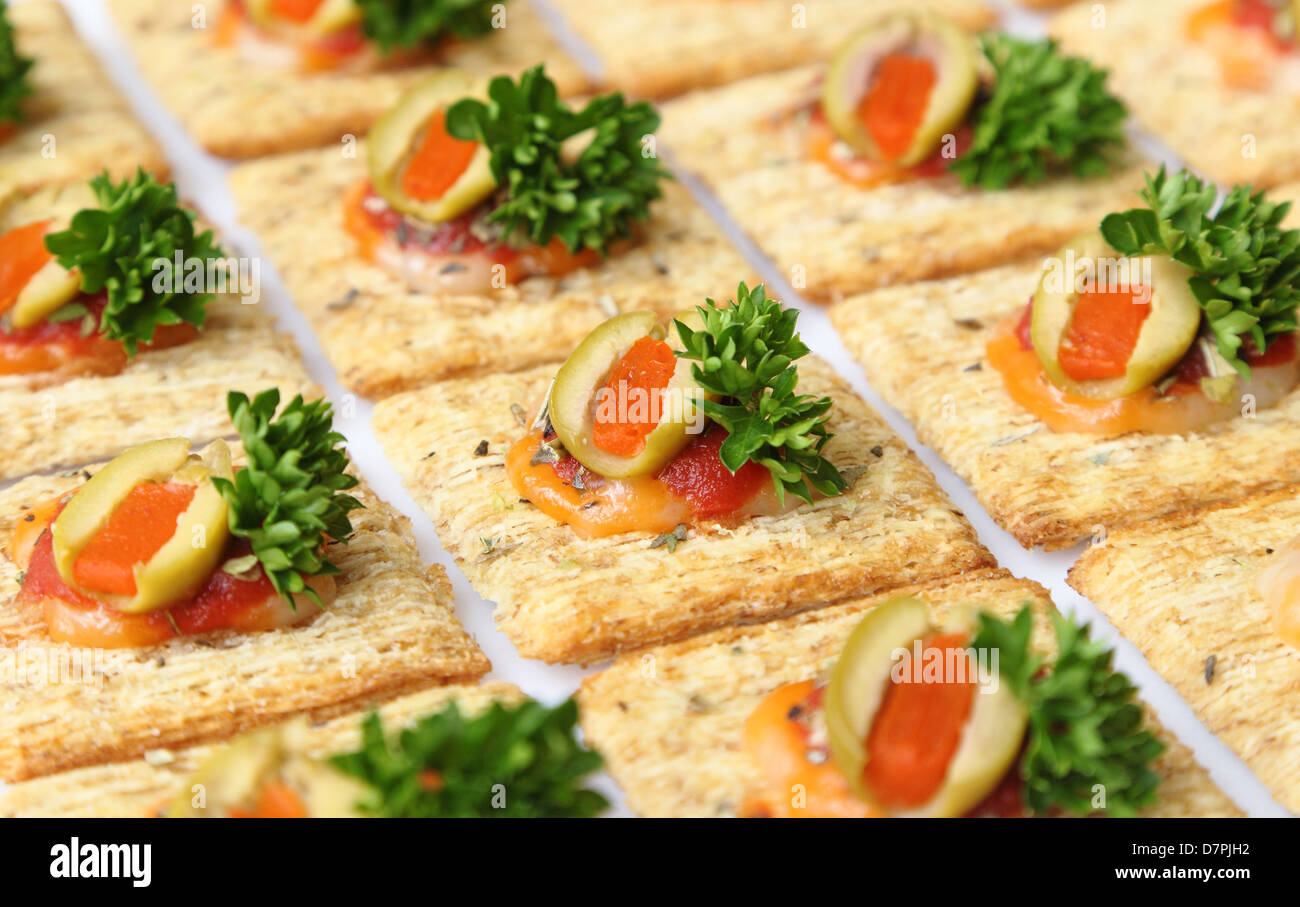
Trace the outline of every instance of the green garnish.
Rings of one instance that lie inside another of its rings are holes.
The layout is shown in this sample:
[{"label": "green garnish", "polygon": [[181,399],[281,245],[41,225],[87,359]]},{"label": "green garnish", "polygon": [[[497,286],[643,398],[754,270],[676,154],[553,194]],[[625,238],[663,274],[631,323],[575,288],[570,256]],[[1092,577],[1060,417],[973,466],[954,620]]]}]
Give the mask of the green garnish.
[{"label": "green garnish", "polygon": [[360,804],[362,810],[375,816],[392,818],[591,817],[609,807],[603,795],[581,786],[579,781],[602,766],[601,755],[583,748],[572,735],[579,710],[572,699],[550,709],[532,700],[508,707],[496,702],[475,717],[464,717],[454,702],[389,741],[375,712],[364,721],[361,750],[332,758],[334,766],[374,787],[374,796]]},{"label": "green garnish", "polygon": [[332,428],[332,407],[323,398],[307,403],[298,395],[273,419],[279,403],[279,390],[271,389],[258,394],[251,402],[244,393],[230,392],[227,409],[243,443],[248,462],[231,480],[212,478],[228,505],[230,533],[247,539],[276,591],[292,604],[293,594],[306,594],[319,603],[319,595],[304,582],[306,577],[339,573],[338,568],[325,558],[321,549],[326,540],[343,541],[353,532],[347,513],[362,506],[358,500],[341,492],[357,485],[359,480],[345,472],[350,458],[338,445],[346,439]]},{"label": "green garnish", "polygon": [[751,290],[742,281],[733,304],[719,307],[711,298],[696,309],[703,321],[703,328],[696,331],[679,320],[674,322],[684,348],[675,355],[694,362],[691,375],[699,386],[719,399],[700,401],[704,414],[730,432],[718,451],[720,459],[733,474],[749,460],[769,468],[779,500],[787,491],[810,503],[814,490],[827,495],[839,494],[847,485],[841,473],[820,453],[832,436],[826,429],[831,398],[795,394],[798,374],[794,361],[810,352],[795,332],[798,310],[783,308],[778,300],[767,298],[763,284]]},{"label": "green garnish", "polygon": [[1127,114],[1124,104],[1106,89],[1107,72],[1082,59],[1061,54],[1054,40],[1028,40],[999,34],[982,36],[982,48],[995,73],[992,93],[975,112],[972,145],[948,167],[967,185],[996,190],[1018,183],[1043,181],[1053,169],[1067,168],[1080,178],[1102,175],[1111,169],[1110,152],[1125,145],[1122,126]]},{"label": "green garnish", "polygon": [[1215,187],[1184,171],[1168,176],[1163,166],[1154,178],[1149,176],[1141,196],[1147,207],[1108,215],[1101,223],[1101,232],[1113,249],[1126,256],[1165,254],[1196,272],[1188,282],[1204,313],[1220,354],[1246,379],[1251,371],[1241,356],[1242,336],[1249,335],[1255,351],[1264,352],[1275,337],[1297,329],[1296,308],[1300,301],[1300,230],[1281,228],[1291,203],[1269,201],[1262,191],[1253,193],[1250,187],[1234,186],[1213,218],[1209,214],[1218,193]]},{"label": "green garnish", "polygon": [[[492,172],[505,197],[488,215],[488,220],[502,225],[506,238],[517,236],[542,246],[558,236],[572,253],[589,248],[605,253],[610,240],[630,235],[633,223],[649,219],[649,203],[661,196],[660,180],[670,176],[653,155],[646,152],[642,141],[658,127],[661,118],[648,103],[627,104],[619,92],[594,98],[579,112],[559,99],[556,87],[539,65],[525,72],[517,83],[504,75],[491,80],[488,103],[475,99],[462,99],[449,108],[445,119],[448,132],[459,139],[483,142],[489,150]],[[591,140],[572,160],[562,148],[567,141],[588,132]]]},{"label": "green garnish", "polygon": [[436,44],[450,36],[461,38],[477,37],[493,31],[494,7],[504,0],[356,0],[360,8],[363,33],[385,52],[398,48],[411,48]]},{"label": "green garnish", "polygon": [[1098,791],[1104,792],[1106,813],[1126,818],[1155,801],[1158,777],[1150,765],[1166,748],[1144,725],[1143,710],[1135,700],[1136,689],[1125,675],[1114,670],[1111,650],[1090,638],[1088,628],[1053,612],[1051,619],[1059,651],[1049,671],[1040,671],[1047,661],[1029,650],[1033,616],[1027,604],[1010,623],[984,612],[969,648],[978,651],[998,650],[1000,682],[1006,682],[1029,711],[1027,742],[1019,764],[1025,805],[1039,815],[1057,807],[1077,815],[1091,814]]},{"label": "green garnish", "polygon": [[22,99],[30,95],[32,91],[28,78],[28,74],[33,65],[33,61],[19,54],[15,43],[13,29],[8,17],[8,6],[5,0],[0,0],[0,123],[18,123],[24,118],[21,106]]},{"label": "green garnish", "polygon": [[[194,212],[179,206],[174,184],[161,184],[139,169],[134,177],[115,185],[105,173],[89,181],[100,207],[84,209],[74,214],[69,229],[45,236],[45,246],[65,269],[80,268],[82,292],[90,294],[106,292],[107,299],[98,330],[107,339],[120,341],[133,357],[139,344],[151,342],[157,326],[188,323],[201,328],[212,293],[184,291],[186,274],[197,259],[209,274],[209,264],[226,257],[210,230],[196,234]],[[174,266],[178,252],[185,266],[179,271]]]}]

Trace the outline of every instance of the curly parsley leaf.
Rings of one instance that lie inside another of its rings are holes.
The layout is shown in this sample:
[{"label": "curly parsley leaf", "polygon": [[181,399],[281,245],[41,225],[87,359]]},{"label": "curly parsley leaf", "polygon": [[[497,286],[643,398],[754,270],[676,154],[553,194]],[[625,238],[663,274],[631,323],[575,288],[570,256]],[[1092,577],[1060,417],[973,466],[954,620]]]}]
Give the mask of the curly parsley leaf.
[{"label": "curly parsley leaf", "polygon": [[1087,628],[1054,612],[1051,618],[1059,652],[1048,670],[1042,670],[1046,661],[1029,649],[1033,615],[1027,604],[1010,623],[987,613],[979,614],[979,625],[970,647],[977,651],[998,651],[999,675],[1028,709],[1029,723],[1020,768],[1025,804],[1037,815],[1058,808],[1077,815],[1092,814],[1098,785],[1104,793],[1106,813],[1127,818],[1155,800],[1159,778],[1151,766],[1165,747],[1144,725],[1144,712],[1136,700],[1136,687],[1112,666],[1113,652],[1102,643],[1091,639]]},{"label": "curly parsley leaf", "polygon": [[1106,89],[1107,73],[1083,59],[1063,55],[1054,40],[1026,40],[1003,34],[983,35],[982,49],[996,74],[991,92],[976,113],[971,147],[951,163],[949,169],[961,178],[964,185],[996,190],[1018,183],[1043,181],[1053,169],[1067,168],[1080,178],[1102,175],[1110,171],[1112,153],[1126,144],[1122,126],[1127,114],[1124,104]]},{"label": "curly parsley leaf", "polygon": [[840,494],[848,483],[821,452],[832,436],[825,427],[832,400],[794,393],[799,376],[794,362],[809,352],[795,331],[799,310],[783,308],[778,300],[768,298],[763,284],[751,290],[742,281],[732,304],[719,307],[711,298],[696,309],[704,325],[699,331],[678,320],[674,322],[684,348],[675,355],[694,362],[691,373],[699,386],[719,399],[701,402],[703,413],[730,433],[719,449],[719,458],[733,474],[750,460],[769,469],[780,500],[787,491],[810,503],[814,490],[827,495]]},{"label": "curly parsley leaf", "polygon": [[332,407],[323,399],[307,402],[297,395],[275,419],[280,398],[278,389],[269,389],[250,400],[244,393],[232,392],[228,395],[228,410],[245,448],[248,462],[232,482],[221,477],[212,479],[229,506],[228,522],[231,533],[247,539],[276,591],[292,603],[293,594],[306,594],[319,603],[319,596],[306,584],[305,577],[339,573],[338,568],[325,558],[322,548],[326,540],[344,541],[353,531],[347,513],[362,506],[358,500],[342,492],[357,485],[359,480],[345,472],[350,458],[340,446],[346,439],[332,428]]},{"label": "curly parsley leaf", "polygon": [[580,781],[603,765],[599,754],[583,748],[573,737],[578,711],[572,698],[552,709],[530,700],[513,707],[496,702],[475,717],[464,717],[454,702],[389,740],[376,713],[364,720],[361,750],[332,758],[333,765],[370,785],[376,794],[361,805],[362,810],[376,816],[393,818],[592,817],[609,806],[600,793],[581,786]]},{"label": "curly parsley leaf", "polygon": [[8,4],[0,0],[0,124],[20,122],[24,117],[21,107],[21,101],[33,91],[27,77],[34,61],[21,55],[16,47],[13,29],[8,17]]},{"label": "curly parsley leaf", "polygon": [[360,7],[363,33],[385,52],[395,49],[435,45],[448,37],[469,38],[485,35],[492,31],[496,5],[505,0],[357,0]]},{"label": "curly parsley leaf", "polygon": [[[488,102],[465,98],[450,107],[445,118],[448,132],[457,138],[481,142],[489,148],[492,172],[505,195],[487,219],[502,225],[506,237],[520,237],[542,246],[558,236],[571,252],[594,249],[604,253],[611,240],[630,235],[634,223],[649,219],[649,203],[661,196],[660,180],[671,177],[644,143],[659,125],[660,117],[648,103],[628,104],[619,92],[594,98],[578,112],[559,99],[556,87],[539,65],[523,74],[517,83],[504,75],[491,80]],[[574,138],[587,144],[573,158],[563,146]]]},{"label": "curly parsley leaf", "polygon": [[1188,282],[1202,309],[1220,354],[1244,377],[1250,378],[1249,367],[1242,357],[1243,337],[1249,336],[1254,350],[1263,352],[1276,337],[1297,330],[1296,310],[1300,302],[1300,229],[1285,230],[1281,225],[1290,210],[1290,202],[1274,202],[1245,186],[1234,186],[1212,218],[1209,213],[1217,196],[1216,188],[1185,171],[1168,176],[1163,166],[1155,177],[1149,176],[1141,196],[1147,207],[1109,215],[1101,222],[1101,232],[1109,244],[1124,256],[1166,254],[1195,272]]},{"label": "curly parsley leaf", "polygon": [[[115,184],[105,173],[89,181],[99,206],[76,212],[67,230],[46,235],[45,245],[64,269],[79,268],[83,293],[107,293],[98,331],[108,339],[121,341],[129,355],[134,356],[139,344],[151,342],[157,326],[188,323],[201,328],[212,293],[186,291],[186,276],[195,268],[211,274],[210,264],[226,257],[209,230],[196,234],[194,212],[180,206],[173,183],[161,184],[139,169],[134,177]],[[177,254],[183,266],[176,268]]]}]

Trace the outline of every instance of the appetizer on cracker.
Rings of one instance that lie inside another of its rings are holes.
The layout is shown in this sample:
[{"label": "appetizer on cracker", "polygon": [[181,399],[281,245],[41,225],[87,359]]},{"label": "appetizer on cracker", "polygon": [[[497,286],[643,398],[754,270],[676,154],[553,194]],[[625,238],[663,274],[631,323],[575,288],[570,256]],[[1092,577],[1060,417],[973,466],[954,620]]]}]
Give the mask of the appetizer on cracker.
[{"label": "appetizer on cracker", "polygon": [[598,97],[576,111],[559,99],[556,88],[540,66],[525,72],[517,82],[502,75],[488,84],[464,72],[443,72],[414,87],[374,126],[367,145],[369,177],[355,186],[345,201],[345,223],[365,258],[387,269],[421,292],[484,294],[538,275],[558,277],[582,267],[591,267],[632,240],[636,225],[649,219],[649,205],[662,194],[658,183],[668,175],[646,145],[660,119],[647,103],[627,104],[619,93]]},{"label": "appetizer on cracker", "polygon": [[609,320],[588,335],[559,370],[529,432],[506,455],[507,474],[520,495],[585,538],[639,531],[660,534],[671,547],[685,537],[688,525],[703,520],[739,521],[754,515],[777,515],[800,500],[811,503],[814,495],[837,495],[848,485],[838,469],[821,454],[831,436],[826,427],[831,398],[795,394],[799,360],[809,352],[795,331],[798,310],[784,308],[759,285],[751,290],[742,282],[732,303],[721,307],[712,300],[672,323],[673,338],[653,312],[629,312]]},{"label": "appetizer on cracker", "polygon": [[376,711],[360,720],[361,746],[323,756],[311,751],[312,735],[305,722],[297,721],[256,731],[220,747],[182,784],[162,814],[175,818],[577,818],[596,816],[609,805],[602,795],[581,785],[603,762],[598,754],[583,748],[573,736],[579,710],[572,699],[550,709],[532,700],[506,704],[496,698],[475,714],[464,714],[454,699],[440,710],[408,720],[392,734]]},{"label": "appetizer on cracker", "polygon": [[1027,604],[1009,621],[987,612],[977,613],[972,627],[934,627],[929,607],[920,599],[902,595],[875,606],[852,631],[827,676],[777,688],[761,702],[745,722],[744,745],[764,779],[742,807],[743,815],[781,817],[942,817],[1104,813],[1129,817],[1156,800],[1157,776],[1149,766],[1165,747],[1145,727],[1133,684],[1111,667],[1111,652],[1090,639],[1086,629],[1053,612],[1057,654],[1051,662],[1029,649],[1034,613]]},{"label": "appetizer on cracker", "polygon": [[585,679],[578,696],[585,740],[601,752],[635,813],[654,816],[1080,815],[1203,816],[1240,814],[1190,754],[1135,697],[1131,682],[1111,667],[1111,654],[1071,620],[1058,616],[1044,588],[995,568],[974,570],[757,624],[732,627],[617,659],[609,668]]},{"label": "appetizer on cracker", "polygon": [[589,83],[577,63],[564,52],[530,3],[502,0],[232,0],[191,6],[168,0],[115,0],[111,7],[144,72],[201,145],[218,155],[247,158],[341,142],[349,148],[405,90],[431,74],[448,69],[467,69],[485,78],[502,73],[516,74],[545,61],[564,94],[583,90]]},{"label": "appetizer on cracker", "polygon": [[818,302],[889,284],[969,271],[1008,258],[1051,249],[1101,217],[1140,183],[1139,155],[1125,137],[1126,108],[1110,90],[1106,71],[1062,52],[1055,42],[988,33],[978,40],[935,12],[923,8],[877,15],[823,62],[690,95],[664,105],[663,139],[679,161],[703,177],[801,291]]},{"label": "appetizer on cracker", "polygon": [[1168,175],[1162,168],[1141,193],[1145,206],[1105,217],[1098,232],[1081,236],[1048,259],[1038,289],[1022,314],[1003,323],[987,345],[988,362],[1002,374],[1008,394],[1054,431],[1116,435],[1134,431],[1181,434],[1274,405],[1294,389],[1300,370],[1296,344],[1296,308],[1300,301],[1300,231],[1281,227],[1291,205],[1242,186],[1232,189],[1214,214],[1216,188],[1185,172]]},{"label": "appetizer on cracker", "polygon": [[967,522],[904,443],[828,364],[810,355],[796,333],[797,310],[784,308],[760,287],[741,284],[730,304],[707,303],[674,319],[643,310],[609,318],[578,343],[564,363],[486,377],[446,381],[384,399],[375,407],[374,430],[420,506],[434,519],[441,540],[479,592],[497,603],[496,620],[522,654],[551,661],[593,662],[609,655],[740,621],[765,619],[990,562]]},{"label": "appetizer on cracker", "polygon": [[9,552],[22,571],[20,603],[40,611],[51,640],[79,646],[107,648],[150,646],[176,637],[225,630],[248,632],[276,629],[310,621],[334,600],[336,567],[322,550],[326,542],[345,543],[352,530],[347,513],[361,504],[343,491],[358,483],[344,471],[348,463],[327,402],[293,399],[276,418],[279,392],[271,389],[251,401],[241,393],[230,394],[230,416],[242,439],[248,462],[236,471],[227,445],[218,439],[194,455],[188,438],[170,438],[130,448],[78,488],[34,508],[17,522]]},{"label": "appetizer on cracker", "polygon": [[494,27],[504,27],[504,21],[494,25],[494,17],[503,18],[501,0],[453,0],[449,2],[386,2],[382,0],[226,0],[213,38],[220,46],[233,46],[250,62],[310,72],[345,70],[353,72],[372,71],[381,67],[437,61],[439,48],[452,40],[468,41],[491,33]]},{"label": "appetizer on cracker", "polygon": [[[31,386],[40,386],[83,375],[116,375],[139,353],[191,342],[203,325],[215,274],[225,277],[224,254],[210,232],[196,229],[194,213],[180,205],[173,184],[161,184],[140,169],[134,177],[117,183],[104,174],[84,184],[47,189],[27,202],[30,209],[48,209],[48,216],[12,227],[0,237],[0,375],[24,375]],[[194,270],[203,277],[197,283],[190,274]]]}]

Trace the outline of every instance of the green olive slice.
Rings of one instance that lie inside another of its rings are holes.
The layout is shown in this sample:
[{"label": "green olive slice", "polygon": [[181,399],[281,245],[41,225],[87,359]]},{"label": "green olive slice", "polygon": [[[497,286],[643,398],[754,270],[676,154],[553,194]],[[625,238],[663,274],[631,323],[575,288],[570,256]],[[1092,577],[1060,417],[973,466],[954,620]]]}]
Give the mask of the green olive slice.
[{"label": "green olive slice", "polygon": [[959,817],[965,815],[984,800],[1001,782],[1019,755],[1028,722],[1028,711],[1004,682],[979,688],[973,693],[972,709],[960,742],[951,760],[941,786],[929,802],[916,809],[895,813],[901,817]]},{"label": "green olive slice", "polygon": [[73,566],[80,552],[107,523],[113,512],[135,486],[143,482],[163,482],[185,463],[191,442],[184,438],[171,438],[150,442],[128,449],[103,467],[75,493],[51,526],[53,558],[61,579],[73,586]]},{"label": "green olive slice", "polygon": [[895,650],[911,646],[913,641],[924,636],[930,628],[929,608],[921,601],[911,596],[900,596],[889,599],[869,611],[850,634],[832,670],[825,697],[825,713],[832,757],[856,795],[868,802],[873,800],[865,786],[864,771],[868,759],[865,743],[872,723],[890,683]]},{"label": "green olive slice", "polygon": [[318,36],[326,37],[360,22],[362,18],[360,4],[355,0],[324,0],[307,24],[309,30]]},{"label": "green olive slice", "polygon": [[189,439],[175,438],[152,442],[129,449],[109,463],[76,492],[51,527],[54,563],[63,581],[76,590],[74,567],[78,554],[107,523],[118,506],[137,485],[148,482],[179,482],[198,486],[188,507],[180,516],[174,533],[148,562],[134,566],[137,593],[133,596],[88,593],[125,613],[141,613],[165,607],[194,594],[220,562],[229,535],[227,505],[210,479],[213,475],[233,479],[230,452],[225,442],[215,441],[198,456],[189,456]]},{"label": "green olive slice", "polygon": [[393,209],[428,223],[436,223],[452,219],[472,209],[496,190],[497,185],[491,171],[489,154],[486,146],[480,146],[459,178],[439,199],[423,201],[409,197],[401,189],[402,176],[431,119],[437,112],[466,97],[486,97],[486,84],[482,78],[459,70],[443,70],[413,86],[399,100],[396,105],[376,122],[367,139],[368,172],[374,189]]},{"label": "green olive slice", "polygon": [[955,129],[965,117],[978,87],[977,57],[972,39],[952,22],[927,12],[908,11],[889,14],[850,38],[838,51],[829,66],[823,87],[822,103],[825,115],[839,137],[858,153],[874,160],[887,159],[859,115],[859,106],[869,90],[880,62],[891,54],[902,53],[927,58],[935,68],[937,79],[931,91],[924,114],[906,150],[892,162],[903,167],[916,165],[932,154],[947,133]]},{"label": "green olive slice", "polygon": [[[1176,365],[1195,341],[1203,313],[1189,285],[1190,269],[1167,256],[1156,255],[1126,259],[1113,250],[1098,231],[1075,238],[1048,261],[1033,300],[1030,337],[1034,348],[1050,381],[1073,395],[1095,399],[1111,399],[1127,396],[1155,383]],[[1151,289],[1150,311],[1142,326],[1123,377],[1077,381],[1069,377],[1059,361],[1060,345],[1068,330],[1079,295],[1075,275],[1095,275],[1098,280],[1111,273],[1147,275],[1142,282]]]},{"label": "green olive slice", "polygon": [[60,308],[77,298],[81,291],[81,276],[78,270],[67,270],[53,257],[34,275],[19,293],[11,310],[7,313],[9,321],[13,328],[20,329],[35,325]]},{"label": "green olive slice", "polygon": [[224,814],[227,810],[244,805],[255,799],[265,780],[276,769],[284,754],[283,735],[278,725],[242,734],[214,751],[193,773],[168,807],[167,813],[170,818],[194,818]]},{"label": "green olive slice", "polygon": [[[931,631],[929,609],[922,601],[910,596],[898,596],[881,604],[867,614],[849,636],[831,674],[825,697],[825,714],[833,759],[858,797],[869,803],[876,802],[865,781],[865,769],[868,759],[865,743],[891,680],[898,651],[908,649]],[[1007,684],[990,682],[976,687],[970,716],[938,791],[925,805],[895,815],[914,817],[953,817],[965,815],[991,793],[1006,774],[1020,751],[1027,723],[1027,712]]]},{"label": "green olive slice", "polygon": [[558,371],[547,404],[552,427],[565,450],[590,471],[613,479],[655,473],[680,452],[705,425],[697,404],[705,396],[692,377],[690,360],[679,359],[663,395],[664,404],[659,424],[647,434],[642,452],[631,458],[603,451],[592,440],[599,401],[598,396],[614,367],[637,340],[650,335],[666,340],[675,347],[676,334],[669,338],[656,313],[646,311],[624,313],[602,323],[581,342]]}]

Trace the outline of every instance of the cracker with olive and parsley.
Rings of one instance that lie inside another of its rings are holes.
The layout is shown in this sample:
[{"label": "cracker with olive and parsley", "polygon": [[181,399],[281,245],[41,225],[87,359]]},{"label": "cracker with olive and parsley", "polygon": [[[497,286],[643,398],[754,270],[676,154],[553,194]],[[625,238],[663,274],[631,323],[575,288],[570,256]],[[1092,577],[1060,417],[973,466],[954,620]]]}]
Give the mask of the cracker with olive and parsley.
[{"label": "cracker with olive and parsley", "polygon": [[1105,73],[1049,44],[990,33],[977,40],[941,17],[912,11],[881,17],[845,38],[841,47],[821,62],[690,95],[664,105],[661,137],[675,162],[701,176],[800,292],[820,302],[876,287],[970,271],[1052,249],[1128,199],[1141,184],[1140,162],[1124,137],[1125,107],[1108,91]]},{"label": "cracker with olive and parsley", "polygon": [[0,248],[7,267],[0,277],[0,405],[6,414],[6,429],[0,443],[0,478],[12,478],[109,457],[134,444],[179,432],[202,442],[227,433],[226,391],[278,386],[290,395],[314,388],[289,337],[278,332],[259,304],[255,270],[234,268],[211,231],[203,229],[193,211],[180,204],[174,187],[140,171],[121,182],[105,176],[37,191],[0,207]]},{"label": "cracker with olive and parsley", "polygon": [[381,0],[321,0],[315,3],[278,4],[272,0],[229,0],[194,6],[163,0],[113,0],[113,11],[145,74],[200,144],[221,157],[248,158],[323,145],[362,135],[403,90],[426,76],[452,66],[485,75],[520,71],[545,60],[567,94],[584,89],[588,83],[577,63],[568,57],[527,2],[491,0],[414,0],[397,4]]},{"label": "cracker with olive and parsley", "polygon": [[[85,766],[134,759],[156,751],[222,738],[296,714],[324,718],[415,690],[476,679],[490,664],[455,618],[450,584],[442,568],[424,568],[405,519],[358,483],[329,428],[329,408],[295,399],[271,422],[279,397],[273,390],[252,400],[233,392],[229,402],[236,427],[257,456],[246,459],[244,445],[218,442],[160,473],[154,465],[189,450],[188,439],[164,439],[131,449],[111,462],[69,474],[25,479],[0,492],[0,657],[7,668],[1,686],[8,705],[0,722],[0,778],[17,781]],[[176,520],[177,532],[142,563],[134,553],[161,520],[146,517],[188,487],[190,503]],[[98,530],[88,522],[116,487],[120,498]]]},{"label": "cracker with olive and parsley", "polygon": [[169,171],[160,149],[139,123],[107,77],[92,53],[81,43],[64,9],[54,0],[35,0],[18,4],[0,4],[0,198],[54,184],[87,179],[107,167],[117,177],[127,176],[139,166],[161,177]]},{"label": "cracker with olive and parsley", "polygon": [[[155,816],[185,792],[188,802],[191,777],[220,753],[223,745],[219,742],[172,751],[163,759],[139,759],[86,767],[10,785],[0,795],[0,816],[139,818]],[[422,691],[374,704],[373,711],[388,732],[415,728],[421,720],[444,711],[454,702],[465,719],[481,715],[496,702],[514,710],[526,699],[511,683],[491,682],[480,685],[456,685]],[[324,757],[360,749],[364,723],[372,711],[367,706],[309,726],[294,739],[294,756]],[[453,746],[456,735],[444,735]],[[401,775],[394,774],[391,779],[395,784]],[[542,724],[539,733],[550,729]]]},{"label": "cracker with olive and parsley", "polygon": [[[993,567],[853,600],[758,625],[728,628],[663,647],[626,655],[584,682],[578,696],[585,739],[605,756],[633,811],[654,817],[938,815],[993,816],[1095,814],[1183,817],[1241,815],[1188,750],[1157,724],[1126,678],[1112,669],[1110,653],[1070,620],[1058,617],[1044,587]],[[925,656],[965,643],[1001,655],[977,688],[955,751],[947,740],[948,764],[934,758],[950,710],[932,701],[922,723],[896,711],[901,696],[948,697],[964,680],[943,673],[944,683],[927,683],[932,663],[891,680],[892,646]],[[925,633],[920,650],[906,642]],[[983,736],[990,727],[1012,729]],[[936,735],[919,743],[914,734]]]},{"label": "cracker with olive and parsley", "polygon": [[[614,0],[558,0],[555,4],[582,38],[598,52],[606,82],[639,96],[665,97],[693,89],[722,84],[764,72],[782,70],[820,58],[833,51],[845,34],[881,12],[916,5],[906,0],[816,0],[795,5],[781,0],[730,0],[702,3],[691,0],[645,0],[632,4]],[[974,29],[991,25],[995,14],[983,0],[928,0],[926,5],[952,17],[964,27]]]},{"label": "cracker with olive and parsley", "polygon": [[[880,290],[846,300],[832,310],[832,320],[873,384],[917,427],[919,440],[934,447],[970,485],[996,521],[1026,546],[1060,548],[1165,514],[1300,482],[1295,308],[1300,297],[1300,232],[1285,227],[1286,201],[1237,187],[1212,217],[1217,189],[1185,173],[1165,174],[1151,176],[1139,207],[1106,216],[1097,232],[1080,237],[1050,257],[955,278]],[[1078,290],[1071,282],[1095,271]]]},{"label": "cracker with olive and parsley", "polygon": [[1155,520],[1109,535],[1104,545],[1090,547],[1070,571],[1069,584],[1092,600],[1194,709],[1200,719],[1252,768],[1278,801],[1293,812],[1300,811],[1300,770],[1293,755],[1300,744],[1300,707],[1295,698],[1300,685],[1300,612],[1295,594],[1296,536],[1300,521],[1300,500],[1294,486]]},{"label": "cracker with olive and parsley", "polygon": [[314,325],[344,385],[378,398],[443,379],[516,370],[562,359],[598,323],[620,312],[649,309],[667,316],[692,306],[697,294],[723,294],[751,270],[708,215],[661,165],[653,139],[660,118],[647,102],[630,103],[616,92],[569,105],[540,65],[515,80],[504,76],[486,82],[467,72],[446,72],[418,83],[387,111],[353,160],[332,149],[302,153],[240,166],[231,179],[245,222],[256,231],[299,307]]},{"label": "cracker with olive and parsley", "polygon": [[1104,10],[1082,3],[1056,17],[1049,28],[1067,50],[1087,57],[1111,69],[1113,89],[1131,105],[1135,117],[1196,169],[1217,181],[1271,186],[1300,176],[1300,161],[1294,151],[1300,143],[1300,51],[1295,22],[1300,13],[1292,0],[1152,0],[1142,3],[1104,5]]},{"label": "cracker with olive and parsley", "polygon": [[[430,515],[445,546],[481,594],[497,603],[497,623],[525,657],[582,663],[736,622],[771,618],[852,596],[990,563],[968,523],[912,453],[824,362],[799,358],[807,351],[793,333],[793,313],[741,285],[737,307],[702,307],[682,324],[684,348],[668,344],[653,312],[624,313],[594,330],[558,373],[554,365],[477,380],[454,380],[382,400],[375,409],[374,430],[420,506]],[[682,420],[694,404],[665,408],[653,427],[631,409],[582,425],[593,383],[616,387],[657,372],[666,392],[686,386],[697,364],[706,422]],[[543,408],[549,429],[533,423]],[[697,332],[684,325],[705,319]]]}]

